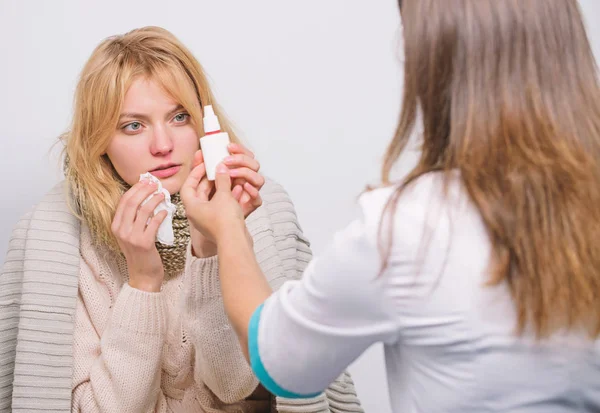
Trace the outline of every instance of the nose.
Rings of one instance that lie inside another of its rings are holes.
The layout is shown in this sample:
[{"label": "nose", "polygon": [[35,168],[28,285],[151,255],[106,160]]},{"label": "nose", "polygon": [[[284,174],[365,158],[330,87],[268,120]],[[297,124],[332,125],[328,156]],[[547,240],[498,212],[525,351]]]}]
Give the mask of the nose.
[{"label": "nose", "polygon": [[154,128],[150,150],[153,156],[163,156],[167,155],[172,152],[174,144],[173,145],[173,140],[167,130],[164,126],[159,126]]}]

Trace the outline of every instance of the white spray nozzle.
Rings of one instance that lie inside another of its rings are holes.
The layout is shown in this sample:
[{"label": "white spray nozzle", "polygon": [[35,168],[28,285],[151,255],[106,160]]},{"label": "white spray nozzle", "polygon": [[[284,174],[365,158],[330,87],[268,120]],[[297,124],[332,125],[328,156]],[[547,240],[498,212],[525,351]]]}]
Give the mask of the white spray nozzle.
[{"label": "white spray nozzle", "polygon": [[219,132],[220,130],[220,124],[218,119],[214,112],[212,105],[205,105],[203,109],[204,113],[203,123],[204,125],[204,133]]}]

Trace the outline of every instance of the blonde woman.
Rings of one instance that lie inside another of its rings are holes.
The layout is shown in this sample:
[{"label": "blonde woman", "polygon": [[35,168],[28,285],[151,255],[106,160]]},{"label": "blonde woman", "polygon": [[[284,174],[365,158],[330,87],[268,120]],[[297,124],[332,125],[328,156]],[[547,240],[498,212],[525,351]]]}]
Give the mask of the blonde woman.
[{"label": "blonde woman", "polygon": [[[203,134],[202,105],[212,104],[233,141],[227,163],[232,169],[233,187],[253,237],[257,257],[273,289],[301,274],[311,257],[310,247],[298,224],[293,204],[281,186],[260,176],[258,160],[237,139],[214,99],[200,64],[172,34],[154,26],[106,39],[96,48],[83,70],[76,91],[73,124],[64,136],[66,178],[19,222],[13,234],[0,280],[0,412],[39,410],[61,412],[349,412],[362,411],[350,377],[345,373],[329,389],[312,399],[303,402],[272,397],[258,383],[246,361],[226,317],[219,288],[219,270],[216,246],[188,223],[178,192],[193,167],[203,162],[198,140]],[[153,214],[153,210],[165,197],[156,194],[144,205],[143,201],[158,189],[151,181],[138,179],[147,171],[159,178],[176,208],[173,219],[175,241],[172,247],[155,242],[158,228],[166,213]]]}]

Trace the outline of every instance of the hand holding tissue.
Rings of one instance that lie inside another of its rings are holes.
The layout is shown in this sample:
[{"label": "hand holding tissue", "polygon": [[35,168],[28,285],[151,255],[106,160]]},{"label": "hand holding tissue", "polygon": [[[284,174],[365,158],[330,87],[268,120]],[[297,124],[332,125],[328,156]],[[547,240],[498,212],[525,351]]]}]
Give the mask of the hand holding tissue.
[{"label": "hand holding tissue", "polygon": [[173,215],[176,209],[175,205],[171,201],[170,193],[165,189],[164,189],[160,180],[148,172],[140,175],[140,181],[146,179],[157,184],[157,190],[146,199],[142,204],[143,205],[151,199],[153,195],[162,192],[164,195],[164,200],[154,209],[154,215],[158,214],[159,212],[163,210],[167,211],[167,216],[160,225],[157,234],[157,241],[163,244],[171,246],[174,245],[173,218]]}]

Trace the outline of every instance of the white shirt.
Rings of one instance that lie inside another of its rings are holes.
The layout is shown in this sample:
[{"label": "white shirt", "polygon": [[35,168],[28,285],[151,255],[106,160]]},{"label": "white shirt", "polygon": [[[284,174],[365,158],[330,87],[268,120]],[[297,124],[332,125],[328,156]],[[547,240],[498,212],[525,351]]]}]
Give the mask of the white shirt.
[{"label": "white shirt", "polygon": [[535,340],[530,331],[517,336],[515,309],[506,285],[489,286],[491,245],[480,216],[455,177],[450,184],[447,196],[442,193],[442,175],[434,173],[422,177],[401,196],[393,220],[393,245],[389,268],[380,276],[381,258],[378,248],[379,219],[394,188],[376,190],[361,196],[362,216],[336,235],[325,253],[311,262],[301,281],[290,282],[273,295],[255,313],[250,324],[249,343],[252,365],[259,379],[272,391],[289,397],[314,394],[321,391],[367,348],[377,342],[384,342],[387,374],[393,411],[399,413],[540,412],[600,412],[600,340],[592,341],[584,333],[560,332],[541,342]]}]

